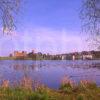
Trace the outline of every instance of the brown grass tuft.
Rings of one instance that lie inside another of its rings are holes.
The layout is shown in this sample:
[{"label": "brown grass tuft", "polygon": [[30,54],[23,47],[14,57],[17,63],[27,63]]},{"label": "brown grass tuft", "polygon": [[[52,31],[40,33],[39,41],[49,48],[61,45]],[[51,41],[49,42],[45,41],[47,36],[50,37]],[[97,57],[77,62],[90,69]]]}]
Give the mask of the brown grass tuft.
[{"label": "brown grass tuft", "polygon": [[74,87],[74,83],[68,76],[64,76],[61,81],[62,86],[63,85],[66,84],[70,84],[71,87]]},{"label": "brown grass tuft", "polygon": [[9,80],[3,80],[1,86],[4,88],[8,88],[9,86]]},{"label": "brown grass tuft", "polygon": [[31,78],[27,77],[24,77],[20,82],[21,87],[23,88],[32,90],[32,86],[33,82]]}]

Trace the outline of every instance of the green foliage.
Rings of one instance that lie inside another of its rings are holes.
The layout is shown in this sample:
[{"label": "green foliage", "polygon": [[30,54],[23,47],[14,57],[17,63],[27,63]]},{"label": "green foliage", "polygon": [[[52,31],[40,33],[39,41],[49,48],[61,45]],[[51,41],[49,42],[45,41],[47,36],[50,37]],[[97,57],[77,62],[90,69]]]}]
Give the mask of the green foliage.
[{"label": "green foliage", "polygon": [[75,84],[74,87],[69,83],[63,84],[61,86],[59,90],[55,90],[39,85],[41,86],[39,86],[34,90],[30,89],[26,89],[19,86],[17,87],[0,87],[0,100],[99,100],[100,96],[100,87],[97,87],[96,84],[92,83],[85,84],[85,89],[83,85],[84,82],[76,86]]},{"label": "green foliage", "polygon": [[[0,91],[0,98],[3,98],[2,99],[3,100],[48,100],[48,96],[45,92],[41,93],[37,91],[32,91],[28,90],[26,91],[25,89],[19,88],[7,88],[5,89],[1,88]],[[1,94],[2,94],[2,95],[1,96]],[[1,99],[0,99],[0,100],[1,100]]]},{"label": "green foliage", "polygon": [[67,84],[62,84],[60,88],[61,91],[65,93],[72,93],[73,89],[70,83],[65,83]]},{"label": "green foliage", "polygon": [[77,86],[78,90],[84,91],[90,89],[88,90],[97,89],[97,86],[95,82],[83,81],[81,82],[79,82],[81,83]]},{"label": "green foliage", "polygon": [[77,97],[77,100],[85,100],[84,97],[84,95],[83,94],[79,94]]}]

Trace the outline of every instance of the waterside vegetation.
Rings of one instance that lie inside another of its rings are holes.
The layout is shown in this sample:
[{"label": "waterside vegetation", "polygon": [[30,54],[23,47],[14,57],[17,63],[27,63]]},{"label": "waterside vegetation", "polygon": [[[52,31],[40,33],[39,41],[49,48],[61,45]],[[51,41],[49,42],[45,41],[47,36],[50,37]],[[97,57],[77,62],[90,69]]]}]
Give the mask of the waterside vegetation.
[{"label": "waterside vegetation", "polygon": [[22,79],[19,85],[10,86],[9,83],[9,81],[5,80],[2,82],[0,89],[0,100],[99,100],[100,98],[100,87],[96,87],[98,86],[93,82],[85,80],[80,81],[80,83],[79,84],[75,84],[74,82],[67,78],[64,78],[62,81],[60,88],[57,90],[51,89],[43,85],[38,84],[37,82],[33,82],[32,80],[28,78],[24,78],[23,81]]}]

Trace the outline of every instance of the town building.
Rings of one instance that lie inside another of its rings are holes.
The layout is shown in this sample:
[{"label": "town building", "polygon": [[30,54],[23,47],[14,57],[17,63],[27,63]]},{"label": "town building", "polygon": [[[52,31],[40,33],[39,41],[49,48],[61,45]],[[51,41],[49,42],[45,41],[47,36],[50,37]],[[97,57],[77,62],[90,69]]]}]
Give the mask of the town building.
[{"label": "town building", "polygon": [[22,52],[18,51],[14,51],[14,57],[17,58],[22,58],[27,57],[27,52],[25,51],[20,51]]},{"label": "town building", "polygon": [[93,58],[93,54],[90,52],[83,51],[82,54],[82,59],[85,60],[87,59],[92,60]]}]

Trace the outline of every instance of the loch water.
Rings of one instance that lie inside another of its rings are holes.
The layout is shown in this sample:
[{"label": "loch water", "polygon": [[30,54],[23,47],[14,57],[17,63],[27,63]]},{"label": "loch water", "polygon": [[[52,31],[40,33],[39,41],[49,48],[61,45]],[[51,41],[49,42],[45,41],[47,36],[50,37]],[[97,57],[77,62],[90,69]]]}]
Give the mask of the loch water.
[{"label": "loch water", "polygon": [[96,82],[96,84],[100,86],[100,61],[98,60],[74,60],[76,61],[68,60],[43,60],[39,61],[27,60],[0,60],[0,82],[5,79],[10,81],[10,83],[16,82],[20,80],[25,76],[29,77],[33,80],[36,80],[45,85],[51,88],[57,89],[60,86],[62,78],[66,76],[67,76],[72,80],[77,83],[81,80],[88,79],[86,80],[91,80]]}]

